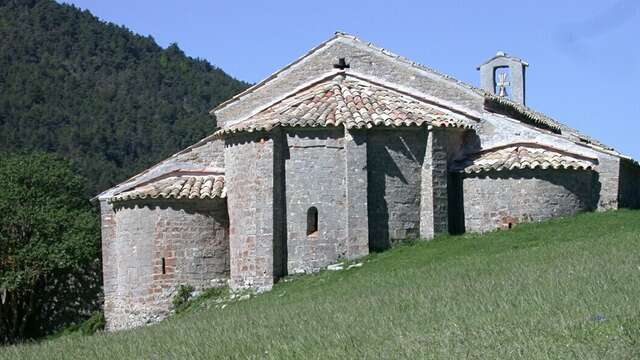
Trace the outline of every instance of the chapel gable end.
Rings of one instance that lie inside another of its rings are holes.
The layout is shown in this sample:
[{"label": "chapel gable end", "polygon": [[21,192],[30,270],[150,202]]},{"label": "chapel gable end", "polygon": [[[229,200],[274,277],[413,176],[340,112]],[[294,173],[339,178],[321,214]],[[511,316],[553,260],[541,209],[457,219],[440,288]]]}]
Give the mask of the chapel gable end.
[{"label": "chapel gable end", "polygon": [[216,115],[219,127],[224,128],[244,120],[259,111],[324,78],[337,73],[353,74],[409,92],[439,103],[480,113],[482,109],[482,96],[470,86],[386,50],[347,34],[337,32],[335,36],[308,52],[300,58],[243,92],[212,110]]}]

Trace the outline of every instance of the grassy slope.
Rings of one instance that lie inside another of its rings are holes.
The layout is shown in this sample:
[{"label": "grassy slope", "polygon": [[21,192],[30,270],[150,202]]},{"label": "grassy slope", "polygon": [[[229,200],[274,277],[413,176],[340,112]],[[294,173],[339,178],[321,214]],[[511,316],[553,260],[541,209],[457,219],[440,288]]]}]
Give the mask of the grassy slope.
[{"label": "grassy slope", "polygon": [[339,272],[324,272],[277,285],[272,292],[230,305],[222,310],[212,309],[193,312],[144,329],[85,337],[67,337],[32,345],[0,349],[0,358],[138,358],[153,359],[176,358],[431,358],[620,359],[640,357],[640,211],[618,211],[598,214],[587,214],[480,236],[444,237],[432,242],[399,247],[387,252],[370,256],[363,267]]}]

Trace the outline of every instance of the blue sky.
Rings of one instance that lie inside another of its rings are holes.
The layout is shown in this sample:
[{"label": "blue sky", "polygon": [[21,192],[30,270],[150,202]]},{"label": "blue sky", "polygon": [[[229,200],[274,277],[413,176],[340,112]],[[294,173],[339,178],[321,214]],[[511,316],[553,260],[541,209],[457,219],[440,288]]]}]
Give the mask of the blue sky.
[{"label": "blue sky", "polygon": [[81,8],[89,10],[101,19],[125,26],[137,33],[153,36],[162,47],[175,41],[188,55],[205,59],[237,78],[255,83],[298,57],[340,29],[471,84],[479,85],[479,75],[475,67],[501,49],[530,63],[527,75],[527,104],[640,160],[640,0],[473,1],[294,1],[195,0],[189,1],[105,0],[65,0]]}]

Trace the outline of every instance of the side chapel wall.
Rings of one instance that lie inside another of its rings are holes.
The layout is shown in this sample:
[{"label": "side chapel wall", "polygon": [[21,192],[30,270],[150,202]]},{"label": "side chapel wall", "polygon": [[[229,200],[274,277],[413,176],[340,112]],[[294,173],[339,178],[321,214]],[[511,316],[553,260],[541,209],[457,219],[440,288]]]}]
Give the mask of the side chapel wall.
[{"label": "side chapel wall", "polygon": [[108,329],[112,330],[138,326],[159,321],[169,313],[173,295],[178,285],[189,284],[199,289],[225,285],[229,275],[228,220],[225,200],[215,199],[207,201],[133,201],[114,205],[103,203],[105,210],[103,217],[103,232],[108,232],[103,239],[103,264],[106,320]]},{"label": "side chapel wall", "polygon": [[592,171],[523,169],[510,171],[493,171],[477,174],[465,174],[463,182],[463,197],[462,201],[465,220],[465,230],[469,232],[486,232],[501,228],[508,228],[522,222],[530,222],[539,221],[556,217],[573,215],[581,211],[591,210],[595,208],[592,187],[594,174]]}]

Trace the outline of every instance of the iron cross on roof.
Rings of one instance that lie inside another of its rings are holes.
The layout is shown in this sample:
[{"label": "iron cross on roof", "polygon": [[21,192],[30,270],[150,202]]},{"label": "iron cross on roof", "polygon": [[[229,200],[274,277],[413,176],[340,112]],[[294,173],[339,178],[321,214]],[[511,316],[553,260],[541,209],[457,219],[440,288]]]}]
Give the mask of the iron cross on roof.
[{"label": "iron cross on roof", "polygon": [[496,84],[496,85],[498,89],[498,96],[502,97],[506,97],[508,96],[507,91],[507,87],[510,86],[510,82],[507,79],[508,74],[505,72],[498,74],[498,80]]},{"label": "iron cross on roof", "polygon": [[343,70],[346,68],[350,68],[350,64],[346,63],[346,62],[345,58],[342,58],[342,57],[338,59],[338,63],[334,64],[333,67],[338,69]]}]

